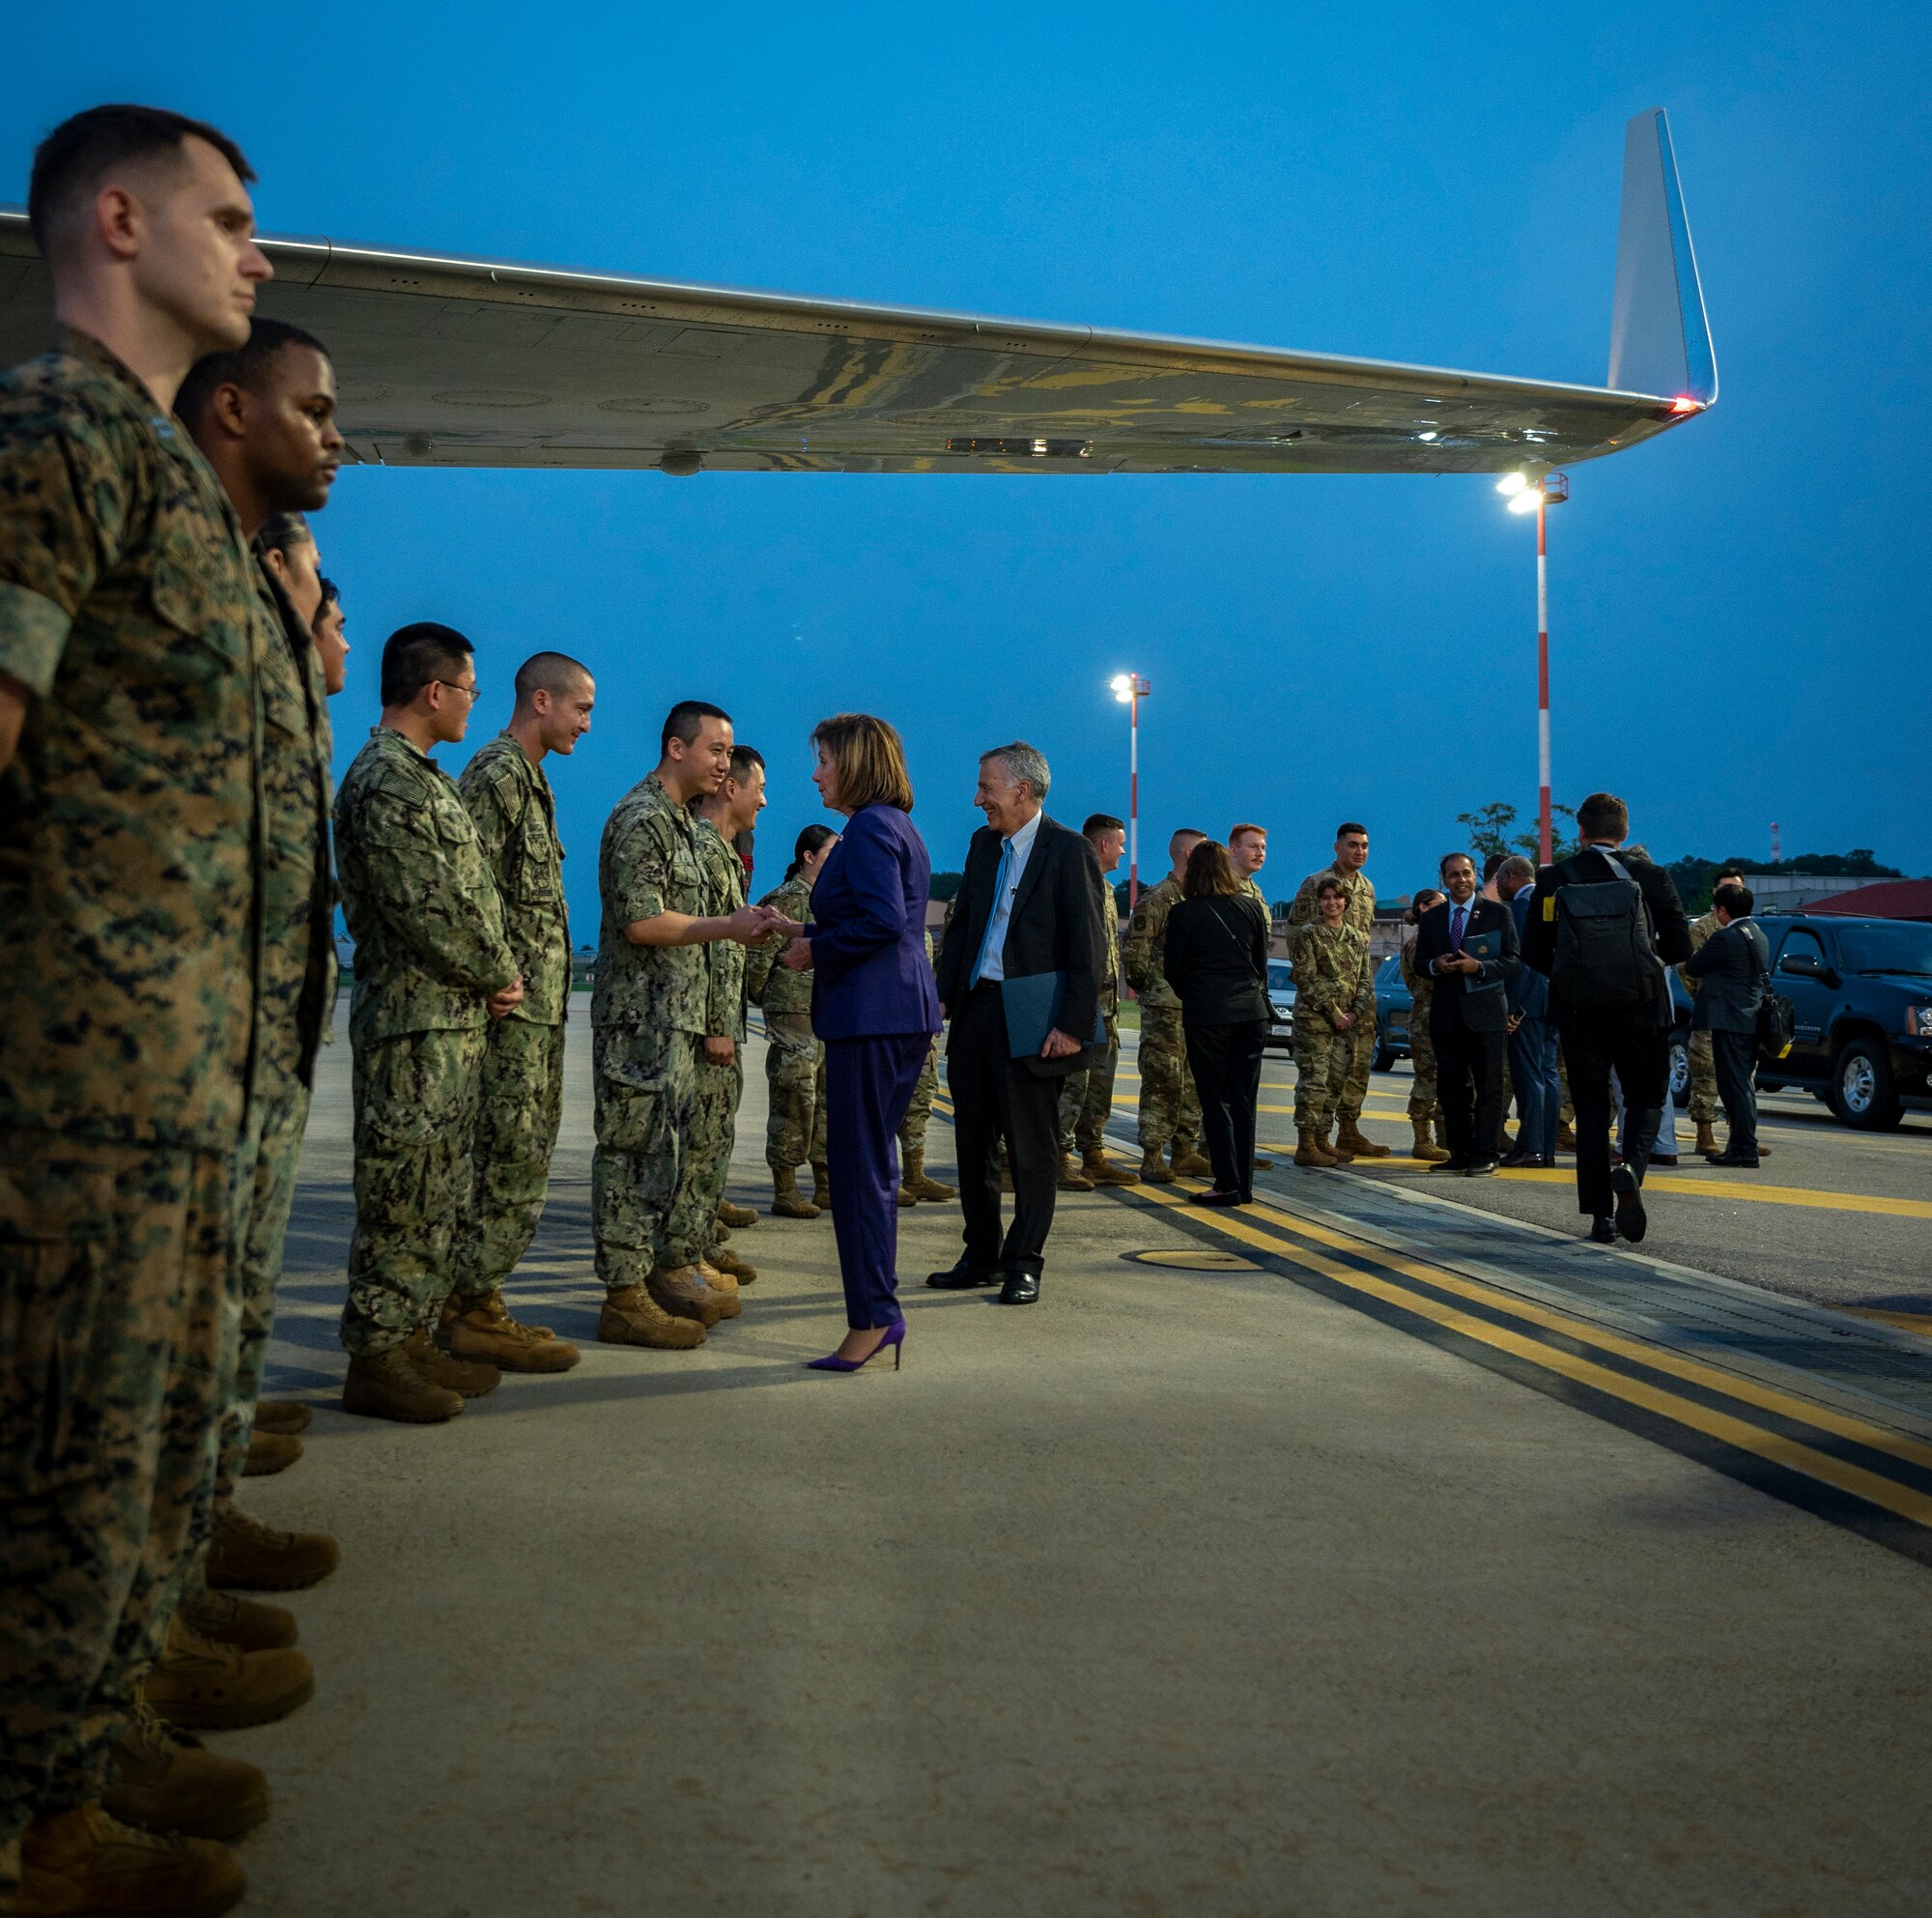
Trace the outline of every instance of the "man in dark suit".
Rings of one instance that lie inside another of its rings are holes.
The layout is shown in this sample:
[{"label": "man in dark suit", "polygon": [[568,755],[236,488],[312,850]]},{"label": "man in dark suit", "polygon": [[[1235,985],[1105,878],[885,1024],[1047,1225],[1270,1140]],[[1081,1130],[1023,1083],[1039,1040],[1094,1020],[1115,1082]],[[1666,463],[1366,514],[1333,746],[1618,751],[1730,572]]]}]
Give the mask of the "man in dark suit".
[{"label": "man in dark suit", "polygon": [[[1516,927],[1508,906],[1477,896],[1477,873],[1469,855],[1453,852],[1440,861],[1439,872],[1448,897],[1419,920],[1413,961],[1416,971],[1434,980],[1429,1030],[1437,1060],[1438,1095],[1450,1157],[1429,1170],[1483,1176],[1496,1171],[1494,1148],[1503,1118],[1503,1074],[1509,1014],[1507,988],[1520,964]],[[1495,951],[1485,957],[1468,949],[1473,939]]]},{"label": "man in dark suit", "polygon": [[1769,983],[1770,958],[1767,938],[1751,919],[1755,897],[1739,881],[1719,885],[1712,905],[1719,929],[1687,963],[1685,974],[1699,981],[1692,1024],[1711,1036],[1715,1075],[1727,1123],[1728,1142],[1722,1153],[1706,1152],[1707,1161],[1718,1166],[1754,1168],[1760,1164],[1754,1075],[1757,1048],[1757,1016]]},{"label": "man in dark suit", "polygon": [[[1580,804],[1576,817],[1583,847],[1575,857],[1540,870],[1522,951],[1525,961],[1549,978],[1552,1016],[1557,1024],[1577,1115],[1578,1206],[1592,1219],[1591,1238],[1612,1244],[1619,1233],[1635,1243],[1648,1231],[1641,1188],[1668,1088],[1672,1004],[1666,968],[1690,958],[1688,919],[1670,875],[1644,859],[1618,857],[1629,831],[1628,808],[1615,795],[1595,792]],[[1623,1165],[1610,1166],[1611,1072],[1621,1086],[1627,1114]],[[1584,889],[1576,902],[1562,899],[1571,887]],[[1618,926],[1632,928],[1617,953]]]},{"label": "man in dark suit", "polygon": [[[1501,1161],[1505,1167],[1549,1167],[1555,1164],[1555,1136],[1560,1115],[1561,1094],[1556,1033],[1548,1016],[1548,981],[1530,966],[1521,965],[1509,983],[1509,1075],[1518,1099],[1520,1121],[1517,1145]],[[1520,944],[1534,898],[1535,866],[1520,854],[1505,858],[1495,874],[1497,894],[1510,909]]]},{"label": "man in dark suit", "polygon": [[[1042,815],[1050,776],[1043,757],[1021,741],[981,757],[976,801],[989,822],[973,836],[959,895],[938,961],[939,996],[951,1025],[948,1058],[964,1223],[964,1252],[954,1268],[931,1275],[927,1283],[950,1290],[1002,1281],[1001,1303],[1029,1304],[1038,1298],[1045,1242],[1053,1218],[1058,1176],[1058,1103],[1062,1081],[1070,1072],[1101,1063],[1105,1047],[1092,1045],[1108,954],[1098,902],[1104,889],[1090,842]],[[1030,1056],[1014,1057],[1009,1029],[1007,983],[1058,974],[1064,994],[1056,1020]],[[993,1146],[1005,1137],[1015,1200],[1013,1220],[1002,1239],[999,1172]]]}]

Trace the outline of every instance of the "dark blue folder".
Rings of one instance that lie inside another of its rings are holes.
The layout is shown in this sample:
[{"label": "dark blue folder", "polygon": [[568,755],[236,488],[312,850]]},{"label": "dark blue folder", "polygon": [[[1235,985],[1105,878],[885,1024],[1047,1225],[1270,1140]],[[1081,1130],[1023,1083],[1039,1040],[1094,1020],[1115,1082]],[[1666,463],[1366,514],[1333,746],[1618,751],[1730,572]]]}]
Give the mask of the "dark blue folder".
[{"label": "dark blue folder", "polygon": [[[1057,971],[1007,978],[1000,983],[1011,1057],[1038,1057],[1050,1031],[1058,1025],[1065,995],[1066,973]],[[1105,1044],[1106,1037],[1104,1009],[1096,1004],[1094,1030],[1087,1045]]]}]

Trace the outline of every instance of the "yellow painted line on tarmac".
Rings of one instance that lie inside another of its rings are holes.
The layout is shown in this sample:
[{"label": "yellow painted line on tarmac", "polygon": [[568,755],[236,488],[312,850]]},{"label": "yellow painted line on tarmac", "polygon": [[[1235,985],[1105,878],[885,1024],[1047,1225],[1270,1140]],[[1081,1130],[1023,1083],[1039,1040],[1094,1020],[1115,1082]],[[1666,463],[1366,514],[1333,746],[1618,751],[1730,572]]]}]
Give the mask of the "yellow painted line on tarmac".
[{"label": "yellow painted line on tarmac", "polygon": [[[1453,1305],[1331,1259],[1254,1223],[1246,1207],[1239,1214],[1195,1206],[1187,1199],[1150,1187],[1148,1197],[1257,1249],[1268,1251],[1359,1293],[1377,1298],[1464,1336],[1834,1488],[1932,1530],[1932,1499],[1843,1460],[1469,1314]],[[1932,1463],[1932,1448],[1820,1406],[1787,1397],[1742,1377],[1714,1371],[1663,1351],[1544,1310],[1505,1294],[1490,1294],[1499,1307],[1527,1322],[1545,1324],[1581,1342],[1633,1357],[1648,1368],[1708,1384],[1725,1395],[1915,1463]],[[1391,1271],[1409,1271],[1435,1286],[1478,1296],[1489,1291],[1446,1273],[1390,1256],[1366,1243],[1360,1249]],[[1311,1230],[1297,1219],[1296,1231]]]},{"label": "yellow painted line on tarmac", "polygon": [[[1687,1177],[1665,1173],[1651,1173],[1645,1179],[1645,1191],[1657,1190],[1805,1208],[1932,1219],[1932,1202],[1855,1194],[1717,1178]],[[1574,1171],[1558,1168],[1504,1168],[1495,1177],[1521,1182],[1568,1185],[1574,1183]]]},{"label": "yellow painted line on tarmac", "polygon": [[1932,1314],[1894,1311],[1885,1309],[1840,1305],[1839,1309],[1860,1317],[1874,1320],[1923,1336],[1932,1337]]}]

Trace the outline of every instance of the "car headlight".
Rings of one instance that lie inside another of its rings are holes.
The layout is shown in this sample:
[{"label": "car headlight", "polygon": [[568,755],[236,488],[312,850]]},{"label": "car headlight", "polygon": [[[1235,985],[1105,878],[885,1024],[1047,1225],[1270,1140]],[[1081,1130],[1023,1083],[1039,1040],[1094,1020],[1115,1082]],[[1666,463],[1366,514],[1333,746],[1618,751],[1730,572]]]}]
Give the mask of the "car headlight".
[{"label": "car headlight", "polygon": [[1908,1037],[1932,1038],[1932,1005],[1908,1006],[1905,1015],[1905,1031]]}]

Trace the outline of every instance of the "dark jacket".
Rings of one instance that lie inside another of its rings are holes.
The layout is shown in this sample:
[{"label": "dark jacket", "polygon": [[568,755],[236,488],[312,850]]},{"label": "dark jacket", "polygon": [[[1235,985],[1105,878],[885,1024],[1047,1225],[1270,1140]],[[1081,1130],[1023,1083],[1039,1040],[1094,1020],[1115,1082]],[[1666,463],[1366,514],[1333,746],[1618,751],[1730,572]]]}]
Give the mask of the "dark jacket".
[{"label": "dark jacket", "polygon": [[[1670,1023],[1674,1016],[1667,968],[1690,959],[1691,950],[1688,919],[1670,874],[1647,861],[1617,854],[1639,888],[1649,910],[1659,965],[1652,993],[1639,1005],[1614,1009],[1632,1020],[1659,1026]],[[1575,1013],[1598,1010],[1575,1005],[1554,963],[1556,940],[1555,895],[1572,880],[1570,869],[1574,867],[1580,883],[1603,883],[1617,877],[1601,852],[1588,848],[1573,860],[1539,869],[1534,905],[1528,920],[1522,949],[1523,961],[1550,979],[1550,1016],[1559,1020]]]},{"label": "dark jacket", "polygon": [[1750,1033],[1756,1030],[1757,1015],[1767,985],[1770,961],[1767,938],[1754,922],[1746,917],[1719,930],[1685,965],[1686,974],[1702,982],[1694,1000],[1693,1028]]},{"label": "dark jacket", "polygon": [[[1527,1019],[1546,1020],[1549,1016],[1548,980],[1531,966],[1521,963],[1508,981],[1507,997],[1510,1012]],[[1534,886],[1525,886],[1508,902],[1520,947],[1525,937],[1527,921],[1535,896]]]},{"label": "dark jacket", "polygon": [[1445,900],[1423,915],[1418,925],[1413,962],[1418,973],[1430,977],[1434,986],[1430,1013],[1431,1033],[1461,1027],[1469,1031],[1506,1031],[1509,1005],[1506,987],[1520,963],[1515,920],[1508,907],[1478,895],[1469,902],[1464,939],[1483,933],[1499,934],[1501,951],[1495,960],[1485,959],[1477,975],[1435,971],[1435,959],[1451,954],[1451,902]]},{"label": "dark jacket", "polygon": [[872,803],[854,812],[822,869],[811,895],[812,923],[808,929],[813,959],[812,1028],[820,1040],[937,1032],[939,1026],[938,1001],[924,949],[924,911],[930,888],[929,859],[922,839],[904,813],[890,805]]},{"label": "dark jacket", "polygon": [[[1090,842],[1042,815],[1009,919],[1001,964],[1009,979],[1056,971],[1066,975],[1059,1028],[1079,1038],[1094,1032],[1108,958],[1099,902],[1105,890]],[[938,993],[946,1012],[956,1013],[970,989],[971,975],[992,915],[1002,846],[1001,835],[984,826],[973,834],[958,896],[938,962]],[[1062,1060],[1029,1057],[1024,1064],[1038,1076],[1059,1076],[1093,1066],[1105,1050],[1091,1046]]]},{"label": "dark jacket", "polygon": [[1184,1026],[1223,1025],[1269,1018],[1270,1008],[1265,989],[1269,926],[1264,911],[1250,896],[1185,898],[1173,908],[1167,921],[1163,959],[1164,973],[1181,1000]]}]

